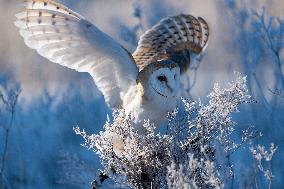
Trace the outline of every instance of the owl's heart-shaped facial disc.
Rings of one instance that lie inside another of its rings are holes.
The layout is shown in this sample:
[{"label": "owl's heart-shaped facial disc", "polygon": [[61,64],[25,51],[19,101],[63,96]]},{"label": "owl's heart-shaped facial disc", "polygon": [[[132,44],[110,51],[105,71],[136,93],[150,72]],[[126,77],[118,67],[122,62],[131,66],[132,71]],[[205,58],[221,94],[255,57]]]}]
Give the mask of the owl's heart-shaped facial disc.
[{"label": "owl's heart-shaped facial disc", "polygon": [[163,96],[161,97],[168,98],[177,97],[177,95],[180,89],[180,73],[179,68],[170,68],[164,67],[166,68],[161,68],[154,71],[150,77],[150,83],[151,87],[156,95]]}]

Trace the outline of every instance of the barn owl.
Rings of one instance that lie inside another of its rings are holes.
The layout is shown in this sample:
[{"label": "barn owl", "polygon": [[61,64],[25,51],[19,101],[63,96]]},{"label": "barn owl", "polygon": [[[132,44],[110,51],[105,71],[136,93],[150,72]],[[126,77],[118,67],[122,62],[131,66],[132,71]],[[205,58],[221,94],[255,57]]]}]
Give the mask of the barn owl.
[{"label": "barn owl", "polygon": [[60,4],[51,0],[26,0],[24,10],[16,15],[15,25],[19,28],[20,33],[28,47],[36,50],[39,54],[53,62],[80,72],[88,72],[103,95],[107,104],[112,108],[123,108],[126,114],[132,117],[134,123],[139,123],[147,119],[158,126],[165,121],[167,113],[175,109],[179,102],[181,93],[180,78],[187,69],[191,61],[196,57],[202,53],[207,45],[209,34],[209,28],[204,19],[182,14],[165,18],[141,36],[137,48],[133,54],[128,51],[118,43],[79,14]]}]

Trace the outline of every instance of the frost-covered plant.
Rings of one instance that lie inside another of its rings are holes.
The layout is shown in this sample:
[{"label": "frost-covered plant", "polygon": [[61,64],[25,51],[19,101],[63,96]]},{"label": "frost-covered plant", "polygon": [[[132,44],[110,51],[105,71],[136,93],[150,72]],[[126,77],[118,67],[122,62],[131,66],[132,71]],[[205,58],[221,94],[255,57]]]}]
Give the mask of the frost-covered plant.
[{"label": "frost-covered plant", "polygon": [[220,176],[218,171],[212,158],[208,156],[208,150],[212,149],[205,149],[208,147],[201,147],[200,151],[205,156],[201,158],[195,158],[196,155],[189,153],[188,156],[188,162],[185,163],[185,166],[181,163],[178,168],[174,161],[168,168],[167,180],[168,184],[168,188],[175,189],[186,189],[190,188],[194,189],[203,188],[217,188],[215,189],[223,188],[223,185],[220,180]]},{"label": "frost-covered plant", "polygon": [[[262,172],[268,181],[269,183],[269,188],[271,188],[272,181],[273,177],[271,169],[272,164],[272,160],[274,156],[277,149],[273,143],[271,143],[270,146],[269,151],[265,150],[265,147],[261,145],[258,145],[255,149],[254,147],[250,147],[250,151],[252,154],[254,159],[257,163],[257,169]],[[268,168],[265,168],[264,163],[266,163]]]},{"label": "frost-covered plant", "polygon": [[123,111],[121,110],[113,112],[114,119],[113,123],[107,122],[104,127],[105,131],[96,136],[96,134],[88,136],[84,130],[82,131],[77,127],[74,132],[83,136],[85,140],[84,146],[94,150],[100,155],[103,164],[105,168],[105,172],[111,177],[114,177],[118,183],[119,182],[137,187],[145,187],[149,185],[154,185],[156,186],[162,183],[162,179],[165,174],[167,169],[165,165],[169,165],[170,161],[169,152],[171,144],[172,138],[167,135],[155,135],[154,130],[154,125],[145,121],[143,125],[147,131],[147,135],[141,135],[131,127],[131,120],[127,117],[125,117]]},{"label": "frost-covered plant", "polygon": [[[236,150],[239,146],[230,138],[236,125],[232,120],[231,114],[238,111],[238,106],[244,103],[251,102],[250,97],[247,92],[246,82],[246,78],[236,73],[236,80],[228,85],[228,89],[221,89],[217,83],[209,96],[209,104],[203,105],[200,101],[197,106],[196,103],[182,98],[182,105],[176,110],[170,113],[168,117],[169,122],[165,134],[155,132],[155,126],[148,121],[144,121],[143,127],[146,129],[146,134],[141,134],[134,129],[130,117],[126,116],[123,110],[116,110],[113,114],[114,119],[112,122],[108,120],[104,127],[104,131],[102,131],[98,134],[89,135],[78,127],[74,128],[75,132],[83,137],[86,142],[82,145],[89,149],[94,150],[100,157],[105,168],[104,173],[115,180],[117,182],[126,184],[131,187],[138,188],[223,188],[225,175],[221,176],[218,167],[215,150],[221,146],[225,154]],[[252,133],[248,131],[243,132],[243,142],[251,137]]]}]

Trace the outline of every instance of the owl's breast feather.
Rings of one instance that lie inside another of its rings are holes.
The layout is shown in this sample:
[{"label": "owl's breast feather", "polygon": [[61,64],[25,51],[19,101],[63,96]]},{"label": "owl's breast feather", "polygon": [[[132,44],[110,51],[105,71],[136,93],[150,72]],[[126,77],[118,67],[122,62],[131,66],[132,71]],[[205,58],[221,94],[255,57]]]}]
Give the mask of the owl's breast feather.
[{"label": "owl's breast feather", "polygon": [[142,131],[145,130],[143,127],[144,120],[148,120],[151,122],[149,123],[154,123],[156,127],[158,127],[164,123],[167,119],[167,116],[168,112],[173,111],[176,107],[178,105],[178,101],[179,97],[172,97],[166,98],[158,96],[152,95],[148,97],[144,92],[139,86],[136,86],[136,88],[130,89],[128,93],[125,96],[123,107],[125,110],[126,115],[130,115],[134,123],[134,127],[136,127],[138,131]]}]

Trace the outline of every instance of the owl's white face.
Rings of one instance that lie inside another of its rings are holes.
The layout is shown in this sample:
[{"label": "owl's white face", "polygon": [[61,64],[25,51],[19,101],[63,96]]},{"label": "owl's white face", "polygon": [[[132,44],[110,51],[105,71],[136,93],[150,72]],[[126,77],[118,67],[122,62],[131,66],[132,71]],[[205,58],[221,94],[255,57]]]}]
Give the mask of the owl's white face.
[{"label": "owl's white face", "polygon": [[155,70],[151,75],[150,78],[150,88],[154,91],[151,91],[158,94],[155,94],[163,98],[176,98],[179,96],[180,88],[180,70],[178,67],[172,68],[170,68],[166,67]]}]

